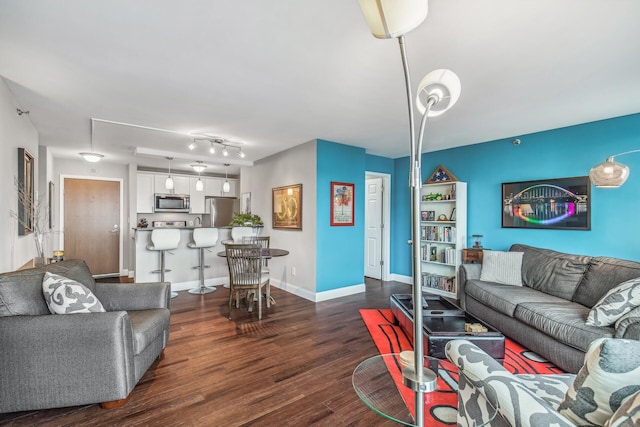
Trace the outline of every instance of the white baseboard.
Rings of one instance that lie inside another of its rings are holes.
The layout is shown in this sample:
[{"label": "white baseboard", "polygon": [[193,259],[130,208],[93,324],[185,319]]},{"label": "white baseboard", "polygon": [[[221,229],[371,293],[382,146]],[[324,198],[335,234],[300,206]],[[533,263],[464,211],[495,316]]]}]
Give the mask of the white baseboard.
[{"label": "white baseboard", "polygon": [[413,281],[412,276],[408,276],[396,274],[391,274],[391,280],[403,283],[412,285]]},{"label": "white baseboard", "polygon": [[271,284],[276,287],[287,292],[306,299],[313,302],[319,302],[350,295],[365,292],[366,288],[364,284],[355,285],[347,287],[316,293],[296,286],[291,284],[271,279]]},{"label": "white baseboard", "polygon": [[[199,288],[200,284],[199,280],[195,280],[191,281],[171,283],[171,291],[181,291]],[[220,287],[229,282],[227,277],[222,277],[218,278],[205,279],[205,286],[209,286]]]}]

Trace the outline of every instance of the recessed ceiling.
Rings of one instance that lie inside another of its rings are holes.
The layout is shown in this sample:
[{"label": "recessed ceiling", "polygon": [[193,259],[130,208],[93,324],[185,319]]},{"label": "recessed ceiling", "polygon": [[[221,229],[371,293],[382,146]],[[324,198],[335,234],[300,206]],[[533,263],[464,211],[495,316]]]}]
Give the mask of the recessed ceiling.
[{"label": "recessed ceiling", "polygon": [[[363,147],[371,154],[394,158],[408,156],[407,106],[397,41],[375,39],[369,31],[356,0],[203,1],[57,0],[38,1],[0,0],[0,73],[40,134],[40,144],[49,146],[56,157],[75,157],[90,146],[90,118],[95,118],[175,131],[213,135],[240,143],[250,162],[317,138]],[[405,37],[414,89],[424,74],[436,68],[450,68],[462,81],[462,94],[457,105],[447,114],[430,121],[424,151],[432,151],[640,112],[640,39],[637,28],[640,17],[640,1],[571,0],[557,1],[471,0],[431,0],[428,20]],[[95,150],[105,155],[105,161],[166,168],[166,160],[134,155],[134,147],[176,153],[176,163],[191,141],[187,136],[100,123],[95,127]],[[203,152],[195,156],[222,172],[224,161]],[[185,169],[194,159],[184,158]]]}]

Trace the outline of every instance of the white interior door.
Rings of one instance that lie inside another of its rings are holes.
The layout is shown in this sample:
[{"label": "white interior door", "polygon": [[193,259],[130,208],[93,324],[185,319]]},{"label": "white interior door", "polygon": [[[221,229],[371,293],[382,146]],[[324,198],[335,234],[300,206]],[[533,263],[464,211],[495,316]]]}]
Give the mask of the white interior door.
[{"label": "white interior door", "polygon": [[377,279],[381,279],[382,271],[382,246],[383,208],[383,178],[368,178],[365,182],[366,189],[365,230],[365,276]]}]

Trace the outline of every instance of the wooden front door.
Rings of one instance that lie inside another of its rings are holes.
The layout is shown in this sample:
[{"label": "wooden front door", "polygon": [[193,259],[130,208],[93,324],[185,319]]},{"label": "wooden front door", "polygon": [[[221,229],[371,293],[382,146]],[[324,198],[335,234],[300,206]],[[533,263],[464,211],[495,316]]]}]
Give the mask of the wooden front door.
[{"label": "wooden front door", "polygon": [[86,261],[93,275],[119,275],[120,207],[120,182],[85,179],[64,178],[64,259],[82,259]]}]

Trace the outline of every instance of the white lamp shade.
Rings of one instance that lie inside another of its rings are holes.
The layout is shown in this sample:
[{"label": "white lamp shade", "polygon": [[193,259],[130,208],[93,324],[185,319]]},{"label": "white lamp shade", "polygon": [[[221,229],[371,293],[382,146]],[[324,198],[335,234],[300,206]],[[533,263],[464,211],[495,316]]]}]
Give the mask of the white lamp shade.
[{"label": "white lamp shade", "polygon": [[606,161],[595,166],[590,170],[589,175],[591,181],[596,187],[603,188],[616,188],[621,186],[628,179],[630,172],[629,167],[623,164],[614,161],[613,157],[609,157]]},{"label": "white lamp shade", "polygon": [[200,192],[203,191],[203,183],[200,178],[199,178],[195,185],[196,191]]},{"label": "white lamp shade", "polygon": [[97,162],[101,160],[104,156],[104,155],[92,152],[81,152],[83,153],[79,153],[84,159],[85,160],[89,162]]},{"label": "white lamp shade", "polygon": [[165,189],[170,190],[172,190],[174,187],[174,183],[172,178],[170,177],[172,176],[168,176],[168,177],[165,182]]},{"label": "white lamp shade", "polygon": [[402,36],[420,25],[426,19],[428,12],[428,0],[359,0],[360,6],[372,33],[377,38],[389,38]]},{"label": "white lamp shade", "polygon": [[461,93],[461,83],[457,75],[449,69],[438,69],[427,74],[420,82],[416,98],[416,105],[421,114],[425,113],[428,102],[428,98],[433,95],[438,98],[438,102],[430,107],[428,117],[434,117],[439,116],[455,105],[459,98]]},{"label": "white lamp shade", "polygon": [[195,172],[200,173],[204,171],[207,167],[208,166],[200,163],[197,164],[194,164],[190,165],[194,170]]},{"label": "white lamp shade", "polygon": [[224,193],[228,193],[230,190],[230,185],[228,181],[225,181],[223,185],[222,189]]}]

